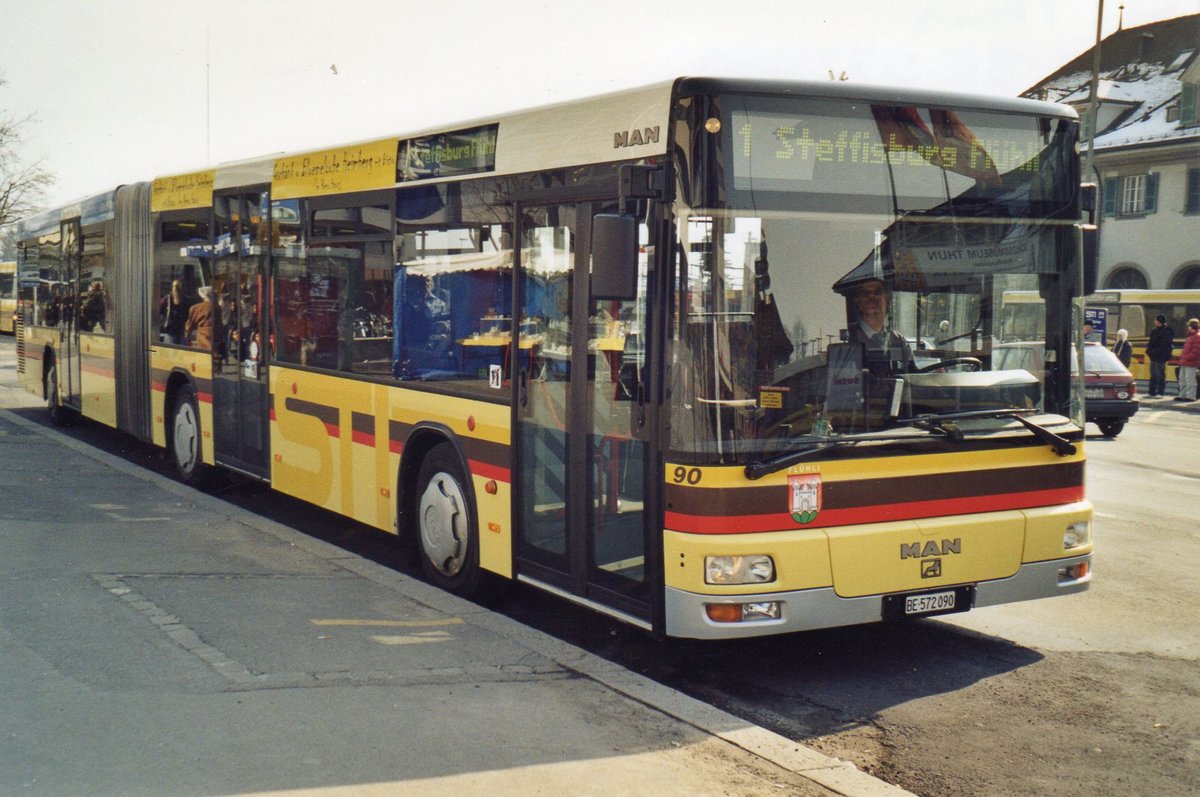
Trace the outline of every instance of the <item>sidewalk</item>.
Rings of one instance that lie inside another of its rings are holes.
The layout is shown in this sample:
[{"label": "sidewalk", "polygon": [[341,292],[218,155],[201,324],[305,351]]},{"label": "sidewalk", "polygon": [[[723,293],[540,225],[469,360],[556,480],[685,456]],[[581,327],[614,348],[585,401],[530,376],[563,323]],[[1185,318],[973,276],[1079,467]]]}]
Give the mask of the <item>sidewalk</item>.
[{"label": "sidewalk", "polygon": [[1174,401],[1175,394],[1158,397],[1149,397],[1140,391],[1143,389],[1139,386],[1139,412],[1154,410],[1169,410],[1193,413],[1200,413],[1200,401]]},{"label": "sidewalk", "polygon": [[832,795],[898,797],[908,793],[832,759],[469,602],[108,455],[0,408],[0,739],[0,790],[35,795],[489,795]]}]

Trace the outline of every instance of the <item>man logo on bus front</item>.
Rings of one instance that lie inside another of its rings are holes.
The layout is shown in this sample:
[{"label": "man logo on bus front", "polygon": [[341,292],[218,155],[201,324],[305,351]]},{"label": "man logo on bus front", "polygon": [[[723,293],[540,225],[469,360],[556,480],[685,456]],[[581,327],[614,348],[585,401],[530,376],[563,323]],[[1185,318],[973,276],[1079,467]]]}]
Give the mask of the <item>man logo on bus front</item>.
[{"label": "man logo on bus front", "polygon": [[822,486],[820,473],[789,474],[788,482],[790,501],[790,513],[792,518],[796,523],[803,524],[811,523],[819,515],[821,500]]}]

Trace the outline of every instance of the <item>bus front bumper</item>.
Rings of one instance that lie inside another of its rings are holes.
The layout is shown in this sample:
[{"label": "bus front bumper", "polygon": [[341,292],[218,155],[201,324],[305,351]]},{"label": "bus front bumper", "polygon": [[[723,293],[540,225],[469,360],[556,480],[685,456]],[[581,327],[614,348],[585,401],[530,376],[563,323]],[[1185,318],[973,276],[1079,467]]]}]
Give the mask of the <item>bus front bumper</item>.
[{"label": "bus front bumper", "polygon": [[[769,635],[878,622],[884,618],[884,596],[880,595],[846,598],[838,596],[832,588],[727,596],[702,595],[668,587],[665,596],[666,635],[676,637],[703,639],[723,639]],[[1071,594],[1089,589],[1091,579],[1091,554],[1080,556],[1025,564],[1011,577],[973,584],[973,608]],[[709,618],[706,604],[764,604],[778,603],[779,615],[777,619],[746,620],[741,622],[715,622]],[[1086,566],[1084,576],[1074,576],[1081,566]]]}]

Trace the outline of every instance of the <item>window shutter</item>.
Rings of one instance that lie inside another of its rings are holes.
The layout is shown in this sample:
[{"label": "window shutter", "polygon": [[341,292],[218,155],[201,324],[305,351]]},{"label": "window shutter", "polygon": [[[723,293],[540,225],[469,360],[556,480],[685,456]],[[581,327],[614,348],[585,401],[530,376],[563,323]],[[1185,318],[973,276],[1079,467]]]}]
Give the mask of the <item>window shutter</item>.
[{"label": "window shutter", "polygon": [[1119,195],[1119,183],[1117,178],[1106,178],[1103,182],[1103,216],[1115,216],[1117,211]]},{"label": "window shutter", "polygon": [[1197,113],[1197,96],[1200,92],[1196,84],[1189,84],[1185,83],[1182,87],[1181,96],[1181,101],[1180,122],[1181,126],[1192,126],[1198,124]]},{"label": "window shutter", "polygon": [[1157,206],[1157,195],[1160,175],[1157,173],[1150,173],[1146,175],[1145,188],[1145,196],[1143,210],[1147,214],[1156,212]]}]

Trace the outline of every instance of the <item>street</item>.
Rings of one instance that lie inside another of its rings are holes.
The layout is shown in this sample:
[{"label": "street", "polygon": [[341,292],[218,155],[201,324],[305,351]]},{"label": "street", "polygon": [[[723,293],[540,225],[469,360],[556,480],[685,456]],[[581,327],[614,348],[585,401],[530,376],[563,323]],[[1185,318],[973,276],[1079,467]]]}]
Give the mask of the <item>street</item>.
[{"label": "street", "polygon": [[[1096,579],[1090,591],[1070,597],[983,609],[946,619],[868,626],[718,644],[651,640],[642,633],[521,586],[493,609],[680,691],[831,756],[847,759],[884,781],[928,797],[1003,795],[1135,795],[1172,797],[1200,793],[1200,622],[1197,617],[1200,534],[1195,512],[1200,414],[1145,406],[1118,439],[1105,439],[1088,427],[1088,493],[1096,508]],[[331,518],[256,485],[232,482],[220,498],[393,568],[405,569],[389,537],[349,523],[331,524]],[[148,468],[162,468],[153,451],[94,424],[82,423],[68,434]],[[207,637],[235,636],[236,619],[222,608],[219,583],[205,584]],[[377,648],[353,648],[336,665],[351,672],[379,673]],[[37,400],[12,386],[12,372],[0,369],[0,407],[37,407]],[[288,589],[327,589],[332,582],[318,572],[288,584]],[[289,551],[258,551],[266,568],[287,568]],[[92,729],[63,728],[62,743],[77,749]],[[39,604],[53,617],[55,594],[45,594]],[[536,674],[532,685],[561,677],[550,671]],[[12,339],[0,337],[0,355],[12,354]],[[777,784],[763,784],[762,794],[781,793]],[[42,413],[26,408],[22,416],[39,420]],[[162,588],[143,580],[146,594]],[[235,768],[253,767],[251,761],[233,761]]]}]

